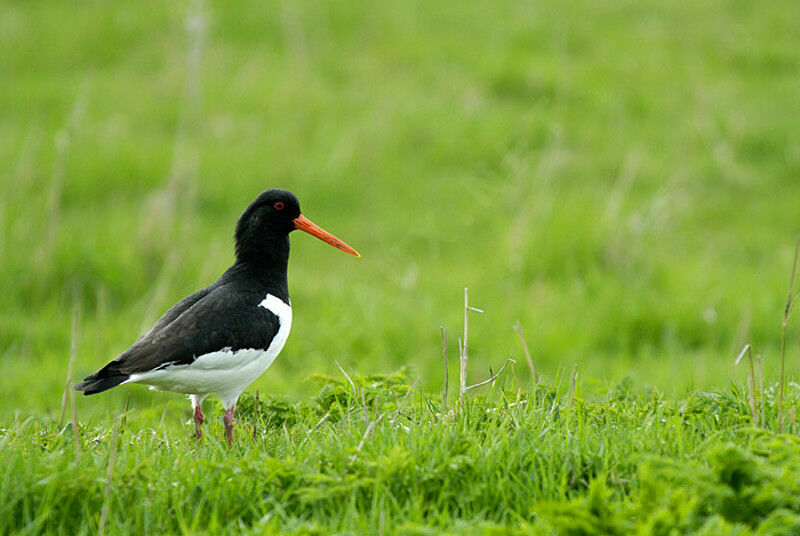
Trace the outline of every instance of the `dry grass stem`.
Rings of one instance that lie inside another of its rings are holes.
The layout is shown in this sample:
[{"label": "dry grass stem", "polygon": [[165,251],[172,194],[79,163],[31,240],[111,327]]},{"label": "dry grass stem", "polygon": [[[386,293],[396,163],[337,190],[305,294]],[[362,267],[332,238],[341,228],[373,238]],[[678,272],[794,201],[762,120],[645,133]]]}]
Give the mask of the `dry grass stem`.
[{"label": "dry grass stem", "polygon": [[259,391],[257,388],[255,396],[253,412],[252,417],[252,438],[254,442],[257,440],[257,424],[258,420],[259,400]]},{"label": "dry grass stem", "polygon": [[120,424],[120,434],[124,434],[125,429],[127,421],[127,417],[131,396],[129,394],[126,400]]},{"label": "dry grass stem", "polygon": [[571,384],[569,400],[569,408],[573,407],[576,390],[577,381],[578,377],[578,366],[576,363],[574,366]]},{"label": "dry grass stem", "polygon": [[495,374],[490,367],[489,372],[489,378],[481,382],[466,387],[466,390],[470,390],[491,383],[493,384],[501,373],[502,373],[508,363],[516,363],[516,361],[508,357],[499,370]]},{"label": "dry grass stem", "polygon": [[119,426],[114,426],[112,432],[111,449],[109,457],[105,487],[104,492],[104,498],[100,522],[99,530],[98,532],[101,536],[105,534],[110,505],[110,498],[118,444]]},{"label": "dry grass stem", "polygon": [[466,390],[466,359],[465,361],[463,342],[460,336],[457,340],[459,355],[459,400],[463,403]]},{"label": "dry grass stem", "polygon": [[759,399],[759,395],[757,388],[754,363],[752,351],[752,347],[750,344],[746,344],[737,357],[735,361],[735,365],[738,365],[741,361],[744,355],[747,353],[750,367],[748,378],[748,391],[752,417],[754,426],[758,426],[759,422],[759,414],[758,409]]},{"label": "dry grass stem", "polygon": [[[757,363],[758,385],[759,392],[763,395],[764,391],[763,376],[762,355],[757,354],[756,359]],[[766,416],[765,414],[766,400],[761,400],[761,414],[760,421],[765,427],[766,423]]]},{"label": "dry grass stem", "polygon": [[464,329],[463,336],[460,347],[460,399],[463,402],[466,391],[467,379],[468,353],[468,330],[469,308],[469,300],[468,287],[464,287]]},{"label": "dry grass stem", "polygon": [[463,339],[459,340],[460,372],[460,386],[459,397],[462,404],[467,390],[468,347],[469,325],[469,311],[481,313],[485,312],[483,310],[469,305],[469,294],[468,287],[464,287],[464,328]]},{"label": "dry grass stem", "polygon": [[514,326],[515,331],[517,331],[522,343],[524,353],[530,370],[534,385],[538,385],[538,374],[534,363],[531,356],[528,345],[521,326],[521,324],[518,320]]},{"label": "dry grass stem", "polygon": [[45,254],[50,252],[55,243],[60,221],[62,198],[66,168],[67,156],[72,140],[79,129],[86,111],[89,83],[88,75],[83,80],[77,94],[69,117],[64,127],[57,132],[55,138],[55,157],[49,190],[47,211],[48,221],[46,235],[41,243],[44,248],[39,250],[39,254]]},{"label": "dry grass stem", "polygon": [[442,347],[444,367],[444,386],[442,398],[441,411],[446,412],[449,383],[449,374],[447,358],[447,330],[444,326],[440,327],[442,342]]},{"label": "dry grass stem", "polygon": [[63,427],[65,418],[69,392],[71,391],[74,366],[77,350],[78,329],[79,321],[79,302],[76,300],[73,311],[73,322],[71,338],[70,355],[67,373],[62,400],[62,406],[59,424],[59,428]]},{"label": "dry grass stem", "polygon": [[363,436],[356,450],[358,453],[362,450],[367,440],[374,430],[377,425],[383,418],[385,414],[381,414],[378,418],[372,421],[368,424]]},{"label": "dry grass stem", "polygon": [[785,359],[786,337],[786,331],[790,314],[793,307],[794,289],[794,283],[797,269],[798,259],[798,254],[800,251],[800,237],[799,235],[796,244],[787,300],[784,311],[781,332],[781,355],[780,376],[778,406],[778,432],[783,433],[783,404],[785,384]]},{"label": "dry grass stem", "polygon": [[334,362],[345,377],[351,386],[352,389],[354,394],[354,397],[358,397],[358,391],[352,379],[351,378],[344,369],[337,361]]},{"label": "dry grass stem", "polygon": [[75,400],[75,395],[74,391],[70,391],[70,401],[72,410],[71,413],[71,417],[73,433],[73,437],[75,452],[76,459],[80,457],[80,434],[78,424],[78,419],[77,408]]},{"label": "dry grass stem", "polygon": [[369,422],[369,417],[368,410],[365,397],[365,393],[363,388],[361,388],[360,392],[362,404],[364,420],[365,424]]}]

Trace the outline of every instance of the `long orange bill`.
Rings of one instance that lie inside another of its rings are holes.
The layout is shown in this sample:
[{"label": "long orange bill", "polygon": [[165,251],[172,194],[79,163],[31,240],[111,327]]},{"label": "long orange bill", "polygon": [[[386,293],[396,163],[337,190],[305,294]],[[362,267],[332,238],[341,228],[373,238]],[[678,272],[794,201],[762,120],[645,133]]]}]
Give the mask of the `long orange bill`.
[{"label": "long orange bill", "polygon": [[301,214],[293,220],[296,229],[301,230],[310,234],[345,252],[357,257],[361,256],[356,250],[332,234],[324,230],[306,218],[304,215]]}]

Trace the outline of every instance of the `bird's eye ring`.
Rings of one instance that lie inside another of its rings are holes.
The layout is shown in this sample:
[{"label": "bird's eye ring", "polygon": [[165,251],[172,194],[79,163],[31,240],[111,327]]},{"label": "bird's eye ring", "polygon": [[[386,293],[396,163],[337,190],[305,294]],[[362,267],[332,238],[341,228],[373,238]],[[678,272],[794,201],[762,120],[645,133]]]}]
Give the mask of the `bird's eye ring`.
[{"label": "bird's eye ring", "polygon": [[284,203],[279,201],[274,203],[274,209],[279,211],[284,209]]}]

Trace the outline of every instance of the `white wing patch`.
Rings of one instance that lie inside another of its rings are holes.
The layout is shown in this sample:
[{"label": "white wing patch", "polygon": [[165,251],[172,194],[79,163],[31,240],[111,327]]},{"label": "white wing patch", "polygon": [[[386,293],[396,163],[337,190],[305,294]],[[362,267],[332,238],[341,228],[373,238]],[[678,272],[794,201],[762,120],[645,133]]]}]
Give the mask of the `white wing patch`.
[{"label": "white wing patch", "polygon": [[158,389],[205,396],[209,393],[217,393],[222,399],[223,406],[227,408],[233,406],[243,390],[269,368],[284,346],[288,338],[292,321],[292,307],[273,295],[269,294],[258,304],[278,316],[279,328],[268,349],[241,349],[233,352],[229,347],[218,351],[198,356],[194,362],[188,365],[171,365],[163,368],[142,373],[132,374],[125,383],[143,383]]}]

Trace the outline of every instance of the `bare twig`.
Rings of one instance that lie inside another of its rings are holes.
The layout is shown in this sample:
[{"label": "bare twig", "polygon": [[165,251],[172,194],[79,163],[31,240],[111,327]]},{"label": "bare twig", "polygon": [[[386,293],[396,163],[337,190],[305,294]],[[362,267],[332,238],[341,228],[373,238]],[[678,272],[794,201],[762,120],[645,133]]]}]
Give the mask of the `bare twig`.
[{"label": "bare twig", "polygon": [[463,342],[461,337],[457,337],[457,342],[459,353],[459,399],[462,404],[464,400],[464,396],[466,392],[466,366],[464,352]]},{"label": "bare twig", "polygon": [[783,403],[785,384],[785,364],[786,330],[790,314],[793,306],[794,284],[798,261],[798,254],[800,251],[800,237],[799,235],[796,244],[788,294],[783,317],[781,333],[781,359],[780,378],[778,408],[778,432],[783,433]]},{"label": "bare twig", "polygon": [[104,493],[104,500],[101,515],[99,530],[98,532],[101,536],[105,534],[110,505],[110,498],[118,444],[119,426],[115,425],[112,433],[111,448],[107,471],[107,475]]},{"label": "bare twig", "polygon": [[499,370],[495,374],[490,367],[490,374],[488,379],[478,383],[466,387],[466,390],[477,388],[490,383],[494,383],[500,374],[501,374],[508,363],[516,363],[516,361],[508,357]]},{"label": "bare twig", "polygon": [[449,374],[447,358],[447,330],[445,326],[440,327],[442,342],[442,347],[445,375],[442,399],[441,411],[445,413],[447,406],[447,401],[449,385]]},{"label": "bare twig", "polygon": [[459,345],[460,365],[460,400],[463,404],[465,394],[467,390],[468,347],[468,340],[469,332],[468,325],[469,311],[483,313],[483,310],[469,305],[469,296],[468,287],[464,287],[464,331],[463,340],[461,340]]},{"label": "bare twig", "polygon": [[68,397],[71,388],[75,358],[76,360],[78,332],[80,305],[76,299],[73,310],[73,323],[71,337],[70,356],[64,390],[62,398],[62,409],[59,424],[59,428],[63,427],[63,424],[65,419]]},{"label": "bare twig", "polygon": [[461,342],[460,355],[460,396],[462,403],[466,392],[467,378],[468,352],[468,317],[469,309],[468,288],[464,287],[464,329],[463,338]]},{"label": "bare twig", "polygon": [[538,385],[538,374],[534,363],[531,356],[521,325],[519,321],[517,321],[514,327],[515,331],[518,333],[522,343],[524,353],[530,370],[534,385]]}]

